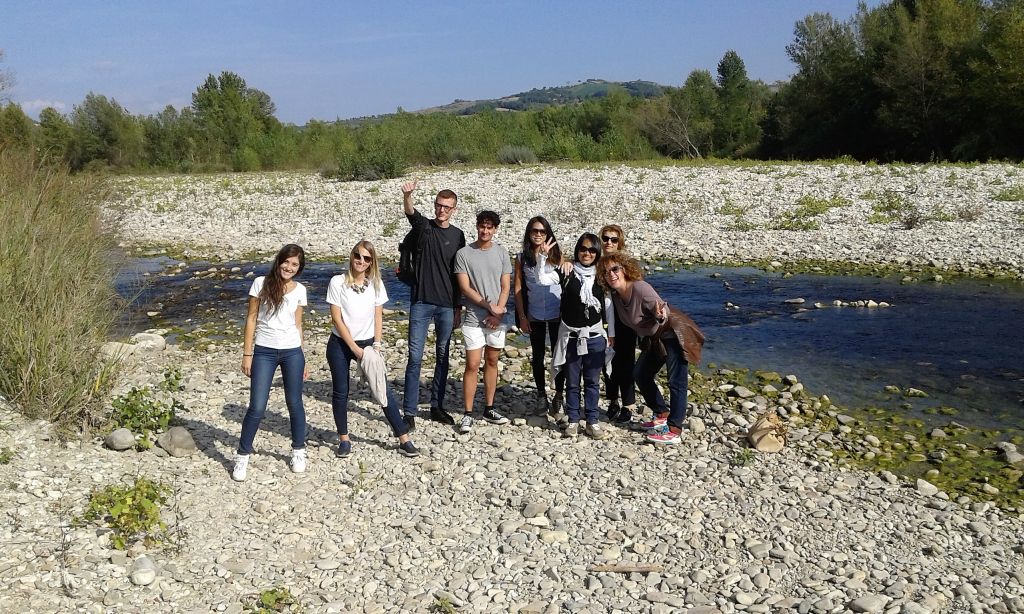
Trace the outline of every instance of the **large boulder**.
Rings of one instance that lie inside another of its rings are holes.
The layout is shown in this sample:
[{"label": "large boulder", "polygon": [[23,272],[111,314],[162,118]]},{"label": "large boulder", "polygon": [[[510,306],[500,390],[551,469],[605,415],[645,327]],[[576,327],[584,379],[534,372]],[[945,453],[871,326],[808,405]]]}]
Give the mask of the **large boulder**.
[{"label": "large boulder", "polygon": [[189,456],[194,453],[197,449],[195,442],[188,430],[180,426],[174,426],[157,438],[157,445],[173,457],[184,457]]},{"label": "large boulder", "polygon": [[158,352],[164,350],[166,346],[166,340],[159,334],[143,332],[133,335],[130,340],[139,350],[146,351]]}]

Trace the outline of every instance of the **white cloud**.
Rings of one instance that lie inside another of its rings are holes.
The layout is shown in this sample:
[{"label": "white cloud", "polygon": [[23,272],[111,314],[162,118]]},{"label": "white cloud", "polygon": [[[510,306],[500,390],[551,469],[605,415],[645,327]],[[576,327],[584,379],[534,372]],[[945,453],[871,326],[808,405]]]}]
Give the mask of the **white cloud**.
[{"label": "white cloud", "polygon": [[27,114],[33,115],[47,107],[51,107],[60,112],[64,111],[69,107],[66,103],[56,100],[35,99],[35,100],[24,101],[19,103],[23,111]]}]

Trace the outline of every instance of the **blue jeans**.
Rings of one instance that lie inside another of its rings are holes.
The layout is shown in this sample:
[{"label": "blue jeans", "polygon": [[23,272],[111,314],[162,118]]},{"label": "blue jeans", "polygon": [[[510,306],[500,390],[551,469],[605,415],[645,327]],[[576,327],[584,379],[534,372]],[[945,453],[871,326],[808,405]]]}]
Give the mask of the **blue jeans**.
[{"label": "blue jeans", "polygon": [[[326,354],[332,377],[332,407],[334,420],[339,435],[349,435],[347,420],[348,416],[349,378],[351,362],[356,359],[349,346],[335,334],[331,334],[327,345]],[[406,434],[408,429],[400,414],[397,399],[389,384],[387,390],[387,404],[384,409],[385,416],[391,427],[393,432],[396,437]],[[356,340],[356,345],[363,349],[373,344],[373,338],[364,340]]]},{"label": "blue jeans", "polygon": [[[668,425],[681,429],[687,412],[688,373],[686,360],[677,338],[673,337],[661,339],[667,354],[663,358],[656,349],[648,349],[643,351],[637,361],[634,372],[635,382],[646,404],[654,410],[655,415],[668,414]],[[667,407],[664,399],[655,382],[655,376],[666,363],[669,392],[669,403]]]},{"label": "blue jeans", "polygon": [[432,319],[435,327],[435,366],[431,390],[430,407],[443,408],[449,367],[449,347],[454,327],[454,309],[450,306],[439,306],[422,302],[416,302],[411,305],[410,312],[408,336],[408,346],[409,352],[405,375],[404,386],[403,413],[407,416],[415,416],[419,397],[419,383],[422,360],[429,325]]},{"label": "blue jeans", "polygon": [[587,354],[581,356],[577,352],[577,339],[570,337],[566,353],[566,362],[564,366],[566,377],[566,395],[565,402],[566,412],[570,423],[578,423],[580,416],[580,392],[582,375],[585,415],[587,424],[596,424],[599,420],[598,404],[600,393],[599,389],[600,375],[604,366],[606,338],[600,336],[587,339]]},{"label": "blue jeans", "polygon": [[305,365],[305,358],[301,348],[277,349],[256,345],[253,350],[250,383],[250,399],[248,409],[243,419],[238,454],[251,454],[256,433],[266,411],[275,370],[280,366],[281,370],[287,408],[289,413],[292,449],[305,449],[306,421],[302,398],[303,376]]}]

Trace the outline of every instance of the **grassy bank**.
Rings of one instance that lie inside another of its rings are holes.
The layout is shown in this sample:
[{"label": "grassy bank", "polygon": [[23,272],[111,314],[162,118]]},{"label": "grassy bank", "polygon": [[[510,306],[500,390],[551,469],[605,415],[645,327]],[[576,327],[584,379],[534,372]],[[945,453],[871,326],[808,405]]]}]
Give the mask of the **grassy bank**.
[{"label": "grassy bank", "polygon": [[100,204],[106,193],[103,181],[85,174],[72,178],[65,169],[41,165],[27,153],[3,149],[0,153],[0,274],[0,298],[0,393],[27,417],[48,419],[66,431],[83,427],[91,421],[110,369],[99,358],[98,350],[116,316],[116,296],[111,283],[116,267],[110,258],[113,241],[100,225]]}]

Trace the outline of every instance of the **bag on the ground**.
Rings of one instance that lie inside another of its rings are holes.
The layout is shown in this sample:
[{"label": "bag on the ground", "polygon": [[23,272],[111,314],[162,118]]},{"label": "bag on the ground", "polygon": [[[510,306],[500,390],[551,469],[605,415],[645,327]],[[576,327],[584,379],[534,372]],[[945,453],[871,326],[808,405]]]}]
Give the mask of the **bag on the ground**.
[{"label": "bag on the ground", "polygon": [[786,442],[786,428],[776,411],[772,410],[761,415],[748,430],[747,437],[751,445],[760,452],[776,453],[782,450]]}]

